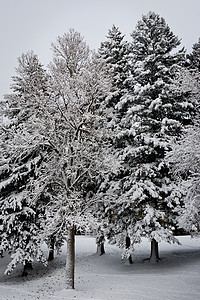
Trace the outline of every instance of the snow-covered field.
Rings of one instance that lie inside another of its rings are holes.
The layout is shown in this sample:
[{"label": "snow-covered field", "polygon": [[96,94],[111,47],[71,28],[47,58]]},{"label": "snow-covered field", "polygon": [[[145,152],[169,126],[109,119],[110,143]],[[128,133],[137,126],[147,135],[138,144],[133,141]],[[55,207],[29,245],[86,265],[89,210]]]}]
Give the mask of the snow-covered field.
[{"label": "snow-covered field", "polygon": [[160,251],[161,261],[156,264],[151,264],[144,259],[149,256],[150,246],[149,242],[145,240],[139,245],[136,248],[133,256],[134,260],[134,264],[130,265],[121,260],[121,251],[114,246],[106,244],[106,254],[99,257],[96,253],[95,239],[91,237],[76,236],[76,269],[75,290],[65,290],[65,246],[61,255],[57,256],[47,267],[37,263],[33,264],[34,270],[29,272],[28,277],[21,277],[22,267],[20,266],[9,276],[4,275],[5,267],[8,261],[8,256],[0,260],[0,299],[3,300],[33,300],[37,299],[46,300],[71,300],[75,299],[80,300],[92,299],[97,300],[171,300],[200,300],[200,240],[191,238],[187,236],[179,238],[182,245],[172,245],[162,242],[160,245]]}]

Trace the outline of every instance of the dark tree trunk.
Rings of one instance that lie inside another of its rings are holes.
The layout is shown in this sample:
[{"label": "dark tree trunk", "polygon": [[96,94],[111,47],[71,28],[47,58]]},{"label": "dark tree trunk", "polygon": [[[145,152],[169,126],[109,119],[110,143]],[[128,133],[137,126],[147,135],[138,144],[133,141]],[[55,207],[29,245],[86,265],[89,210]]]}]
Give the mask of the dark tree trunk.
[{"label": "dark tree trunk", "polygon": [[74,280],[75,262],[75,231],[74,226],[68,230],[67,247],[66,266],[66,288],[69,289],[74,289]]},{"label": "dark tree trunk", "polygon": [[[130,237],[127,236],[126,239],[126,249],[128,249],[129,248],[131,244]],[[131,253],[128,258],[128,261],[131,265],[133,262],[132,258]]]},{"label": "dark tree trunk", "polygon": [[103,241],[100,246],[100,255],[106,254],[105,253],[105,245]]},{"label": "dark tree trunk", "polygon": [[32,263],[27,261],[26,260],[23,271],[22,276],[27,276],[28,274],[27,270],[33,270]]},{"label": "dark tree trunk", "polygon": [[97,252],[100,256],[104,254],[105,254],[104,240],[104,236],[100,236],[100,238],[96,239],[97,247]]},{"label": "dark tree trunk", "polygon": [[54,251],[55,241],[55,237],[53,236],[51,236],[50,241],[50,247],[49,252],[48,261],[50,261],[54,260]]},{"label": "dark tree trunk", "polygon": [[151,242],[151,252],[150,259],[149,259],[151,263],[155,263],[159,261],[160,260],[159,255],[158,243],[154,238]]}]

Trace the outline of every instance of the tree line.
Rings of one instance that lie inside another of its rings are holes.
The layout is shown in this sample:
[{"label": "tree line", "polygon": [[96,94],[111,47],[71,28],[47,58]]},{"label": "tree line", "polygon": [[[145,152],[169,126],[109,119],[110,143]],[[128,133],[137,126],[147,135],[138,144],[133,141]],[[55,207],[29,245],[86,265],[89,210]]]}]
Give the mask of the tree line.
[{"label": "tree line", "polygon": [[100,253],[104,254],[103,243],[105,238],[123,249],[123,257],[131,261],[135,243],[140,243],[142,237],[147,237],[151,243],[150,262],[159,261],[158,243],[162,240],[169,242],[179,242],[175,234],[179,231],[194,234],[199,233],[199,194],[200,140],[199,125],[200,61],[200,41],[193,45],[192,53],[187,55],[184,48],[180,49],[180,40],[172,31],[164,19],[154,12],[148,12],[137,24],[131,35],[132,41],[128,42],[118,27],[113,25],[97,52],[91,51],[81,34],[71,29],[52,44],[53,59],[45,69],[39,61],[38,56],[31,51],[23,54],[18,59],[18,65],[11,87],[12,93],[4,97],[0,104],[2,113],[1,117],[0,198],[0,252],[2,256],[6,250],[10,255],[11,260],[5,272],[9,274],[20,262],[24,265],[24,275],[35,259],[46,264],[47,259],[42,251],[44,241],[49,247],[49,260],[53,260],[55,248],[58,252],[67,239],[66,276],[66,288],[74,288],[75,249],[74,244],[76,231],[95,235]]}]

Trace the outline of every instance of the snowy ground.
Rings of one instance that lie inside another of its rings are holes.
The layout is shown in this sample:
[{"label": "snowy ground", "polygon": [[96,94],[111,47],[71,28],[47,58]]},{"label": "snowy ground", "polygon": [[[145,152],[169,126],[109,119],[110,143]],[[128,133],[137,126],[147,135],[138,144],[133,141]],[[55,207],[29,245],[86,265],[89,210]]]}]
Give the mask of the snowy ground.
[{"label": "snowy ground", "polygon": [[8,260],[7,256],[0,260],[0,300],[33,300],[37,299],[46,300],[84,300],[88,299],[99,300],[179,300],[200,300],[200,240],[192,239],[189,237],[180,237],[181,245],[171,245],[164,243],[160,243],[160,255],[162,259],[158,264],[151,264],[145,260],[149,255],[150,246],[148,241],[144,240],[140,245],[136,247],[134,254],[134,265],[127,265],[121,258],[121,252],[114,246],[106,245],[106,254],[102,256],[95,255],[96,247],[94,238],[81,236],[76,237],[76,279],[75,290],[70,291],[65,289],[65,246],[61,255],[57,256],[54,261],[50,263],[48,267],[44,267],[40,264],[35,263],[34,268],[26,278],[20,276],[22,269],[20,266],[10,277],[3,274]]}]

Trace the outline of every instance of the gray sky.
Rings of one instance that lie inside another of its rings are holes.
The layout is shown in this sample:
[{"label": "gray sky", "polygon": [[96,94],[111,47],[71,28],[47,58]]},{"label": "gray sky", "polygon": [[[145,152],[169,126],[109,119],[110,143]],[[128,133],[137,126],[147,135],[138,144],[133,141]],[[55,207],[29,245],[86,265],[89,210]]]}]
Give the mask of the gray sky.
[{"label": "gray sky", "polygon": [[126,35],[128,40],[130,40],[130,34],[134,29],[136,24],[141,18],[142,14],[146,14],[149,10],[154,11],[164,17],[172,30],[178,37],[182,39],[182,46],[185,46],[188,52],[191,52],[192,45],[197,42],[200,36],[200,0],[0,0],[0,10],[1,14],[0,21],[0,35],[1,39],[0,54],[0,101],[4,94],[9,92],[9,87],[11,83],[11,76],[15,75],[15,68],[17,65],[17,59],[22,53],[31,50],[39,56],[41,63],[45,66],[50,62],[52,57],[51,49],[51,43],[55,41],[57,37],[63,35],[69,28],[73,28],[82,34],[91,49],[97,49],[114,23]]}]

